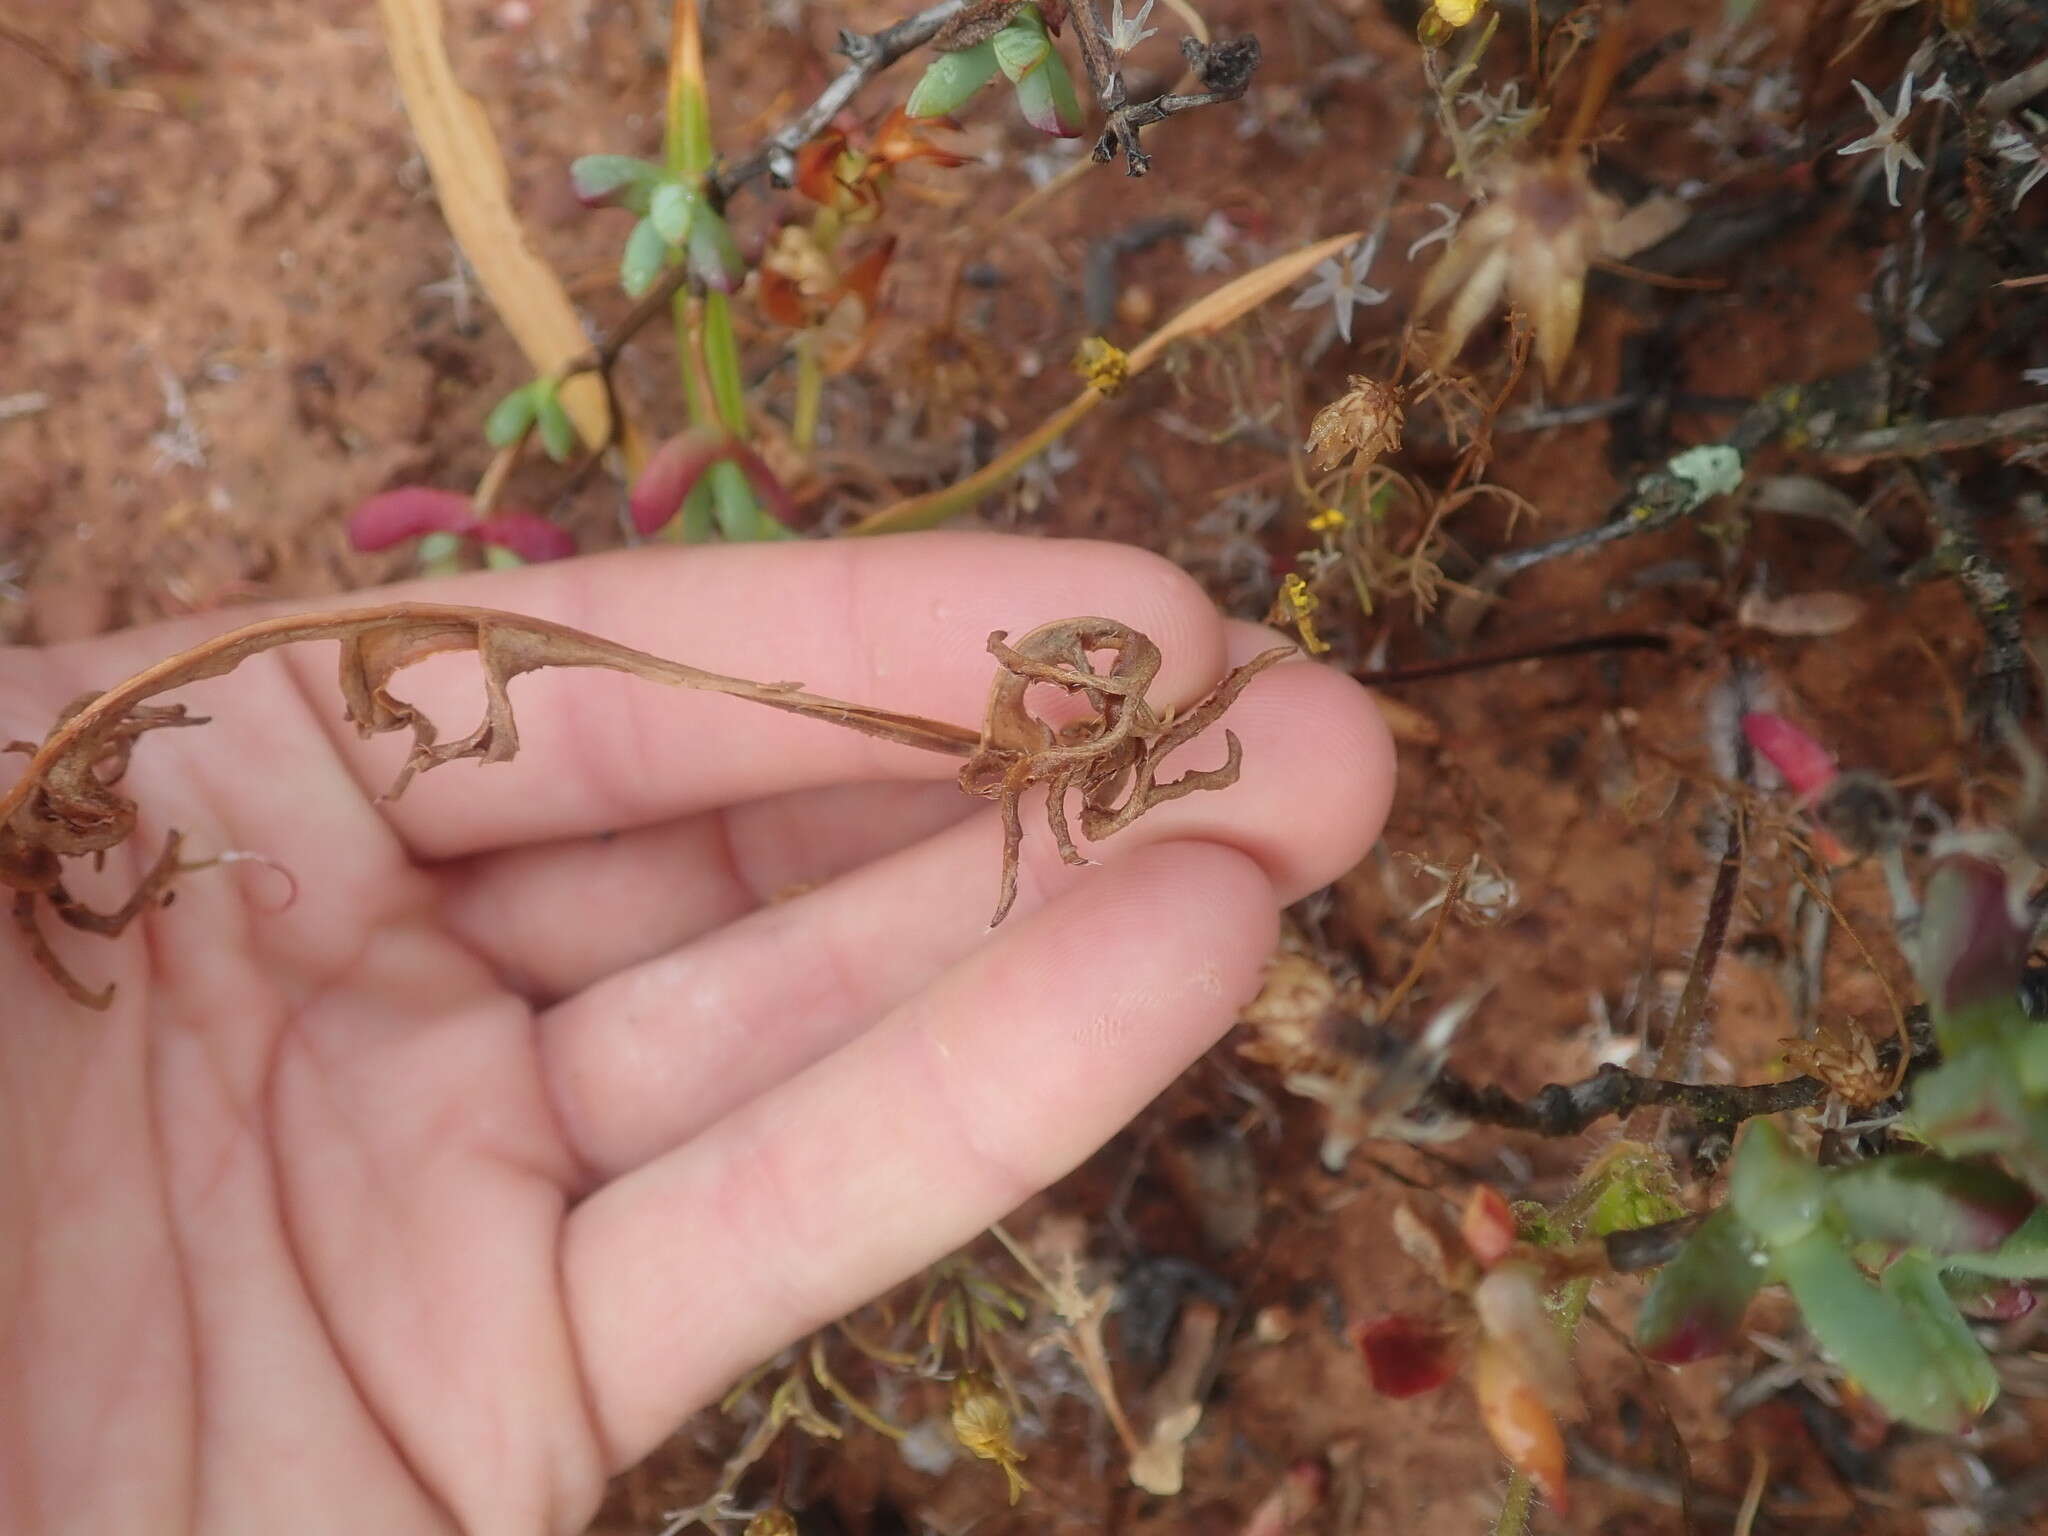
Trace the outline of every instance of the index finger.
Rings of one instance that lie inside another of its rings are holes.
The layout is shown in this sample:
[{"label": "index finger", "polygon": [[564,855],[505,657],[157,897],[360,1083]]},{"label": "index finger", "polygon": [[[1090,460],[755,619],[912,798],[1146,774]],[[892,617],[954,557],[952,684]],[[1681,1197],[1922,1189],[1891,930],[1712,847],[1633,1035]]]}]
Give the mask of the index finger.
[{"label": "index finger", "polygon": [[[965,533],[939,533],[873,540],[646,549],[391,589],[362,601],[422,600],[495,607],[555,621],[694,666],[765,682],[798,681],[817,694],[976,726],[995,670],[985,645],[991,630],[1025,631],[1056,618],[1101,614],[1149,634],[1164,654],[1155,700],[1166,708],[1198,698],[1222,672],[1221,618],[1195,582],[1165,560],[1126,546]],[[416,856],[440,858],[656,823],[672,817],[836,782],[950,776],[958,762],[713,693],[663,689],[614,672],[552,670],[521,677],[512,687],[521,748],[510,764],[455,767],[420,778],[388,812]],[[457,658],[410,668],[393,687],[452,737],[467,732],[483,705],[473,660]],[[363,743],[340,717],[339,702],[326,718],[333,744],[368,794],[385,791],[404,748],[381,739]],[[302,646],[286,657],[316,702],[333,684],[332,657]]]}]

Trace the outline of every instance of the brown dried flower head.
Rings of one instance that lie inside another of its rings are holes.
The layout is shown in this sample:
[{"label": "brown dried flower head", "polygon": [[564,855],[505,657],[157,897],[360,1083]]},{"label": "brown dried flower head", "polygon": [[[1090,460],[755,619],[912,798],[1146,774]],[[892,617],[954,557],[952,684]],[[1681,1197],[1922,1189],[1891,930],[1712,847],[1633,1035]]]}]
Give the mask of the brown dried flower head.
[{"label": "brown dried flower head", "polygon": [[1898,1088],[1893,1073],[1881,1067],[1875,1047],[1868,1033],[1853,1023],[1837,1019],[1824,1020],[1812,1040],[1795,1039],[1784,1041],[1787,1062],[1794,1070],[1815,1077],[1852,1108],[1864,1109],[1884,1101]]},{"label": "brown dried flower head", "polygon": [[1487,177],[1488,202],[1470,215],[1426,279],[1415,310],[1421,316],[1450,301],[1434,365],[1441,368],[1461,351],[1473,332],[1505,295],[1532,318],[1537,356],[1547,380],[1554,382],[1573,344],[1579,323],[1586,270],[1595,257],[1624,255],[1612,237],[1622,216],[1620,204],[1591,185],[1584,162],[1545,160],[1503,165]]},{"label": "brown dried flower head", "polygon": [[1254,1033],[1239,1051],[1249,1059],[1284,1070],[1298,1070],[1307,1065],[1322,1062],[1328,1054],[1327,1026],[1340,1002],[1340,987],[1327,968],[1308,956],[1283,949],[1270,958],[1262,991],[1241,1009],[1239,1017]]},{"label": "brown dried flower head", "polygon": [[1349,459],[1361,470],[1401,445],[1404,416],[1401,389],[1355,374],[1349,378],[1347,392],[1323,408],[1313,420],[1305,448],[1316,457],[1318,470],[1332,470]]}]

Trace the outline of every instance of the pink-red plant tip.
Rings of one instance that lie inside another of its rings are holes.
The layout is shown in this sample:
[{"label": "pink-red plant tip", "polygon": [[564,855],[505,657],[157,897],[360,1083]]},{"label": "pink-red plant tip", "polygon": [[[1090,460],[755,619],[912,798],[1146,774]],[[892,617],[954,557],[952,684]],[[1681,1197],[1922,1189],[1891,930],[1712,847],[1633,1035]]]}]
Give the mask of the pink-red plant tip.
[{"label": "pink-red plant tip", "polygon": [[433,533],[451,533],[507,549],[532,563],[574,555],[575,543],[567,532],[535,512],[510,508],[483,519],[477,518],[469,495],[431,487],[402,487],[379,494],[362,503],[348,519],[347,532],[352,546],[360,552],[378,552]]},{"label": "pink-red plant tip", "polygon": [[651,535],[673,519],[710,466],[724,456],[729,440],[720,432],[695,428],[664,441],[649,458],[629,494],[629,513],[635,529],[643,536]]},{"label": "pink-red plant tip", "polygon": [[469,495],[434,487],[404,486],[378,494],[359,505],[348,519],[347,532],[351,545],[360,552],[375,552],[436,532],[467,532],[476,520]]},{"label": "pink-red plant tip", "polygon": [[508,509],[475,522],[465,532],[482,543],[507,549],[529,563],[538,563],[571,557],[576,553],[575,541],[567,531],[538,513],[517,509]]},{"label": "pink-red plant tip", "polygon": [[1397,1315],[1356,1328],[1354,1338],[1365,1359],[1373,1387],[1383,1396],[1400,1399],[1419,1395],[1442,1387],[1457,1372],[1453,1336],[1443,1325],[1426,1319]]},{"label": "pink-red plant tip", "polygon": [[1472,1191],[1461,1215],[1461,1233],[1473,1256],[1483,1268],[1490,1268],[1506,1256],[1516,1242],[1516,1222],[1511,1209],[1504,1196],[1490,1186],[1478,1185]]},{"label": "pink-red plant tip", "polygon": [[1838,776],[1840,769],[1833,756],[1810,735],[1780,715],[1768,712],[1749,712],[1742,717],[1742,728],[1752,748],[1771,764],[1799,800],[1810,803]]}]

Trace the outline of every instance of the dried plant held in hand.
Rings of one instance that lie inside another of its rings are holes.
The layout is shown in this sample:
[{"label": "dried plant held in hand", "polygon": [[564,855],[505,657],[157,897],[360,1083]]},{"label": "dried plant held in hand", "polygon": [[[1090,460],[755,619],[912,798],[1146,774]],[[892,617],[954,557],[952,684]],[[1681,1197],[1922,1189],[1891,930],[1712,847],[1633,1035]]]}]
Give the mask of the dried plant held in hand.
[{"label": "dried plant held in hand", "polygon": [[[918,748],[966,758],[961,788],[999,801],[1006,831],[998,923],[1014,900],[1021,835],[1019,799],[1034,784],[1049,787],[1051,827],[1063,858],[1085,864],[1072,843],[1063,800],[1071,787],[1084,791],[1083,828],[1092,840],[1118,832],[1160,801],[1235,782],[1242,750],[1232,734],[1225,765],[1158,784],[1158,761],[1214,722],[1256,673],[1290,652],[1271,650],[1229,674],[1206,699],[1169,725],[1144,697],[1162,663],[1158,647],[1143,634],[1105,618],[1074,618],[1033,631],[1013,650],[998,631],[988,643],[999,664],[983,731],[813,695],[792,683],[761,683],[698,669],[547,621],[482,608],[403,603],[266,619],[217,636],[68,707],[42,743],[8,743],[32,759],[19,780],[0,797],[0,884],[13,891],[15,920],[39,965],[81,1005],[107,1007],[113,990],[90,991],[73,977],[43,939],[35,918],[39,901],[73,928],[112,937],[161,899],[182,865],[176,831],[127,903],[109,914],[82,905],[65,887],[65,861],[101,857],[135,832],[138,806],[116,789],[138,738],[149,730],[207,723],[178,707],[146,702],[182,685],[226,674],[254,655],[305,641],[338,640],[345,715],[363,736],[410,729],[414,744],[388,795],[399,796],[415,773],[465,758],[500,763],[515,756],[519,737],[507,689],[513,677],[548,667],[597,667],[668,685],[726,694]],[[484,719],[467,737],[441,743],[435,724],[389,689],[397,672],[436,653],[474,651],[483,670]],[[1028,713],[1025,691],[1038,681],[1085,694],[1096,715],[1056,731]],[[1109,651],[1117,658],[1105,675],[1090,670],[1089,652]]]},{"label": "dried plant held in hand", "polygon": [[[1165,784],[1156,780],[1160,760],[1214,723],[1256,674],[1294,652],[1285,646],[1266,651],[1228,674],[1205,700],[1169,724],[1145,699],[1161,665],[1161,652],[1149,638],[1114,621],[1086,617],[1043,626],[1010,647],[1003,631],[991,635],[988,646],[1003,670],[993,687],[981,743],[959,775],[963,791],[998,801],[1005,834],[1002,889],[992,925],[1001,921],[1013,904],[1022,831],[1020,797],[1034,785],[1045,784],[1050,830],[1063,860],[1075,866],[1089,863],[1074,846],[1066,805],[1068,791],[1078,787],[1083,794],[1082,829],[1091,840],[1101,840],[1129,825],[1152,806],[1202,789],[1221,789],[1237,781],[1242,748],[1235,734],[1226,731],[1227,759],[1218,769],[1191,771]],[[1059,730],[1030,714],[1026,694],[1034,682],[1084,695],[1094,716]],[[1089,664],[1093,650],[1114,653],[1109,672],[1097,673]]]}]

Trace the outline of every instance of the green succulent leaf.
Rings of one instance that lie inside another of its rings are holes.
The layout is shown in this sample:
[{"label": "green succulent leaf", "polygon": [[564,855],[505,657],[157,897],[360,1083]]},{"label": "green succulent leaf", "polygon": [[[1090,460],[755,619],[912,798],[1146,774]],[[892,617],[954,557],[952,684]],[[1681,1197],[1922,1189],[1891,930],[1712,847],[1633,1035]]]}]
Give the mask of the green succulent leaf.
[{"label": "green succulent leaf", "polygon": [[951,116],[974,95],[993,80],[999,71],[993,38],[966,50],[939,55],[928,67],[909,97],[905,107],[906,116],[914,118]]},{"label": "green succulent leaf", "polygon": [[1883,1272],[1881,1289],[1901,1306],[1912,1329],[1945,1388],[1934,1400],[1939,1416],[1960,1410],[1962,1428],[1982,1414],[1998,1396],[1999,1380],[1991,1360],[1976,1339],[1941,1279],[1935,1260],[1917,1251],[1903,1254]]},{"label": "green succulent leaf", "polygon": [[1957,1255],[1947,1259],[1948,1268],[1985,1276],[2017,1280],[2048,1279],[2048,1205],[2036,1209],[2032,1216],[1997,1247],[1988,1252]]},{"label": "green succulent leaf", "polygon": [[1939,1157],[1895,1154],[1843,1169],[1829,1177],[1829,1201],[1851,1239],[1923,1249],[1938,1255],[1974,1254],[1996,1249],[2038,1210],[2039,1203],[2025,1185],[1987,1164],[1955,1161]]},{"label": "green succulent leaf", "polygon": [[1895,1293],[1881,1289],[1851,1259],[1837,1233],[1818,1227],[1773,1250],[1774,1268],[1799,1305],[1804,1322],[1825,1351],[1891,1418],[1939,1433],[1958,1433],[1974,1415],[1943,1352],[1938,1329],[1926,1328],[1926,1315]]},{"label": "green succulent leaf", "polygon": [[484,433],[489,445],[503,449],[516,441],[533,425],[538,407],[536,392],[538,381],[531,381],[506,394],[492,409],[485,422]]},{"label": "green succulent leaf", "polygon": [[634,228],[627,240],[622,257],[620,276],[621,285],[628,297],[639,298],[651,288],[667,264],[670,247],[650,218],[643,218]]},{"label": "green succulent leaf", "polygon": [[670,245],[682,245],[689,237],[693,222],[697,218],[702,200],[694,189],[678,181],[666,180],[653,188],[648,207],[647,218]]},{"label": "green succulent leaf", "polygon": [[623,155],[600,154],[581,157],[570,164],[572,183],[579,199],[590,204],[615,202],[643,215],[646,211],[650,192],[663,175],[662,168],[650,161]]},{"label": "green succulent leaf", "polygon": [[1766,1247],[1774,1250],[1805,1237],[1820,1225],[1825,1211],[1826,1182],[1821,1170],[1793,1149],[1782,1130],[1771,1120],[1752,1121],[1739,1144],[1731,1167],[1728,1204],[1745,1225]]},{"label": "green succulent leaf", "polygon": [[1044,22],[1034,6],[1027,6],[1019,10],[1011,22],[990,40],[999,68],[1013,82],[1020,81],[1041,63],[1053,47]]},{"label": "green succulent leaf", "polygon": [[1036,68],[1016,81],[1015,89],[1021,112],[1032,126],[1054,137],[1071,138],[1080,135],[1085,120],[1071,76],[1057,51],[1049,50]]},{"label": "green succulent leaf", "polygon": [[1706,1217],[1674,1258],[1659,1271],[1636,1322],[1636,1340],[1644,1355],[1663,1364],[1683,1364],[1725,1351],[1735,1343],[1748,1307],[1769,1273],[1767,1253],[1730,1209],[1723,1206]]},{"label": "green succulent leaf", "polygon": [[700,207],[689,236],[687,255],[692,272],[706,287],[721,292],[730,292],[737,288],[745,275],[744,262],[729,226],[724,218],[708,207]]},{"label": "green succulent leaf", "polygon": [[576,452],[577,434],[551,383],[536,392],[535,424],[543,447],[550,457],[559,463],[569,460]]}]

